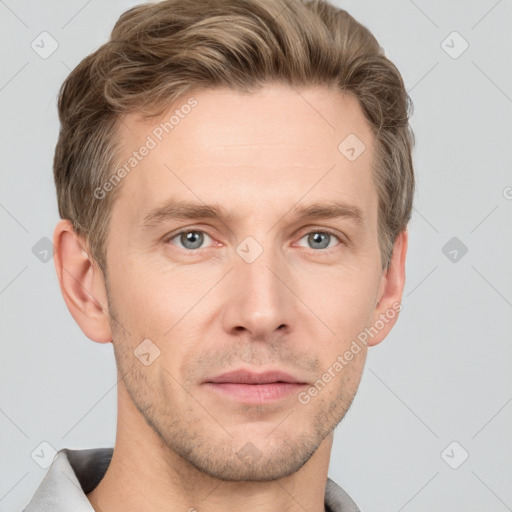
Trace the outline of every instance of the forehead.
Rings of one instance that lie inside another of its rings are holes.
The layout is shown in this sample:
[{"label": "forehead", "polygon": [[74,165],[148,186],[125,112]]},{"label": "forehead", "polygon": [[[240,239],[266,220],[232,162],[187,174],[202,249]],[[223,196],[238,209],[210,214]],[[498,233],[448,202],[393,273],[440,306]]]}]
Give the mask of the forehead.
[{"label": "forehead", "polygon": [[[146,216],[150,210],[163,205],[171,198],[201,203],[228,204],[231,210],[239,210],[241,215],[252,215],[256,209],[261,214],[291,208],[303,199],[309,202],[344,200],[353,203],[369,216],[376,202],[376,193],[371,174],[371,164],[374,152],[374,136],[355,97],[321,87],[296,90],[288,86],[266,86],[255,94],[244,94],[224,89],[207,90],[184,95],[162,116],[146,121],[135,113],[125,117],[118,130],[120,166],[132,158],[139,158],[122,183],[121,193],[113,212],[120,208],[136,222]],[[142,146],[149,147],[144,156],[140,156]]]}]

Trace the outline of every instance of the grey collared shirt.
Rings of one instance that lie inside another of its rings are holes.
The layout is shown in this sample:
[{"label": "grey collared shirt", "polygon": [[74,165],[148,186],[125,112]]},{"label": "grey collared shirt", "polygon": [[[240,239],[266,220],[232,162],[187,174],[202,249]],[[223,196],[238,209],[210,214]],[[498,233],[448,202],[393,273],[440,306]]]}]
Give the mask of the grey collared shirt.
[{"label": "grey collared shirt", "polygon": [[[105,474],[112,458],[113,448],[98,448],[94,449],[79,450],[63,449],[59,450],[52,464],[28,505],[22,512],[95,512],[86,495],[97,486]],[[328,477],[325,494],[325,506],[326,512],[361,512],[346,492]]]}]

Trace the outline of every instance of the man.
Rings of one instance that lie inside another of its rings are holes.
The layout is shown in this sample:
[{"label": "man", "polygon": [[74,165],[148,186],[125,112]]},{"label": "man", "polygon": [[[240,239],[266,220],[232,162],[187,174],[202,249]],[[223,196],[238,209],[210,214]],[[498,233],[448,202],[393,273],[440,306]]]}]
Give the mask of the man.
[{"label": "man", "polygon": [[64,82],[59,101],[61,129],[55,155],[54,170],[61,218],[54,235],[56,269],[65,302],[85,335],[97,343],[112,343],[118,372],[118,421],[115,449],[61,450],[26,510],[121,512],[141,511],[357,511],[357,505],[327,476],[334,430],[349,409],[359,384],[368,348],[383,340],[397,320],[404,285],[407,236],[414,186],[411,152],[415,139],[407,121],[411,104],[399,73],[368,30],[343,11],[323,2],[260,0],[213,0],[206,2],[171,0],[135,7],[121,16],[108,43],[83,60]]}]

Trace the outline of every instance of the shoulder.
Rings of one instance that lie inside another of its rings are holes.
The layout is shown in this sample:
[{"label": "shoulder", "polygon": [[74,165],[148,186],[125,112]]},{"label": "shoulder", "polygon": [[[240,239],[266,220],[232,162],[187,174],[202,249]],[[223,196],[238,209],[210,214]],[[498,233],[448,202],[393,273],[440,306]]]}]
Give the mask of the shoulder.
[{"label": "shoulder", "polygon": [[327,512],[361,512],[359,508],[348,494],[337,484],[328,477],[325,492],[325,504]]}]

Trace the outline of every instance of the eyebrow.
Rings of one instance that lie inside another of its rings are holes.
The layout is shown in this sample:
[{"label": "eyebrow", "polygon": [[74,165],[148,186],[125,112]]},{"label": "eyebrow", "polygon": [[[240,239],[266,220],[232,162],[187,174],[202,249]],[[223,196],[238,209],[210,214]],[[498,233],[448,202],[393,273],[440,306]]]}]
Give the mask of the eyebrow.
[{"label": "eyebrow", "polygon": [[[138,228],[149,228],[154,227],[168,220],[211,219],[223,222],[228,222],[233,219],[233,215],[222,205],[209,205],[182,201],[170,200],[165,204],[145,214]],[[354,221],[359,226],[363,225],[365,218],[363,212],[358,206],[336,201],[327,201],[319,203],[315,203],[305,206],[296,206],[289,212],[282,217],[284,217],[289,214],[299,220],[314,220],[343,218]]]}]

